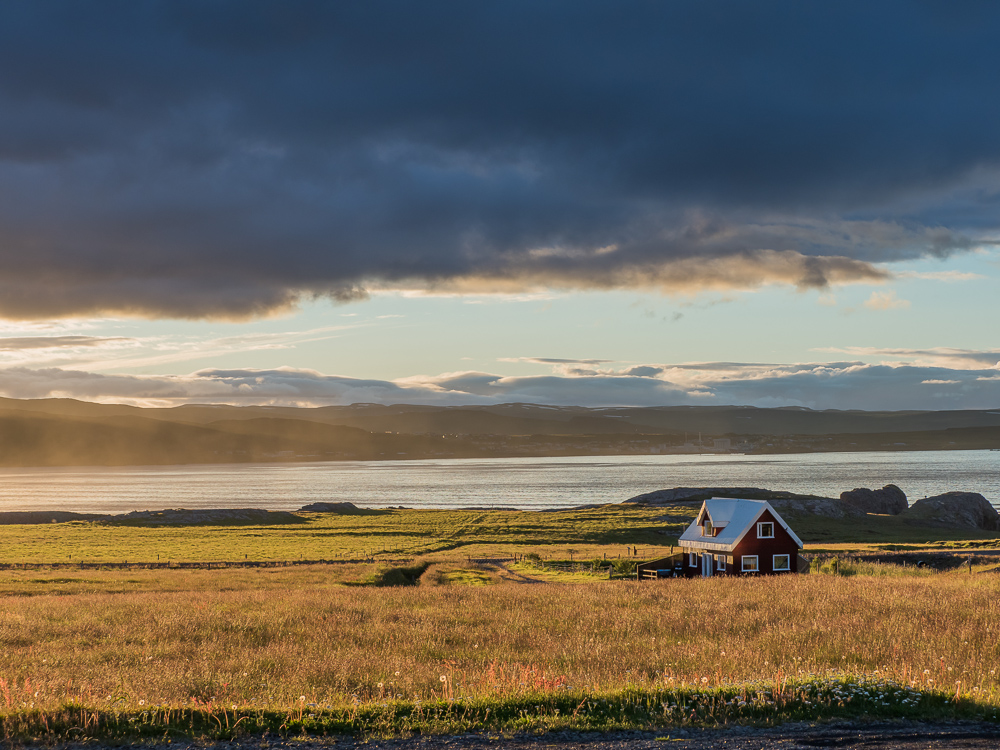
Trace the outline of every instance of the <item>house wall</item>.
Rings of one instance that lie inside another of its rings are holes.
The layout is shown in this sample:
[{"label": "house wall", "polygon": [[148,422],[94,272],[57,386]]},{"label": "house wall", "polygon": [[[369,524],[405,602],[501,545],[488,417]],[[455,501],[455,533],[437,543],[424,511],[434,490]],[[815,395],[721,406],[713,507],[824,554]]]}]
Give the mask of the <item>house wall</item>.
[{"label": "house wall", "polygon": [[774,539],[758,539],[756,522],[733,551],[734,567],[737,573],[741,573],[742,568],[741,559],[744,555],[758,555],[759,574],[767,574],[776,573],[773,569],[773,556],[779,554],[786,554],[790,556],[790,572],[797,572],[797,559],[799,548],[796,542],[781,525],[777,522],[769,511],[765,511],[757,522],[774,522]]},{"label": "house wall", "polygon": [[[684,573],[685,577],[701,577],[702,573],[702,555],[707,552],[713,556],[713,576],[724,575],[735,575],[738,571],[734,570],[734,565],[731,554],[712,550],[685,548],[683,556]],[[727,560],[726,565],[724,570],[720,570],[717,561],[716,555],[724,555]],[[690,559],[688,554],[693,551],[697,553],[696,566],[689,566]]]},{"label": "house wall", "polygon": [[[726,570],[719,570],[714,556],[721,553],[711,550],[700,550],[684,549],[684,573],[686,577],[698,577],[702,575],[701,556],[705,551],[713,555],[713,575],[753,575],[774,574],[773,565],[773,556],[779,554],[788,554],[790,558],[790,570],[778,572],[797,572],[797,561],[799,548],[796,542],[778,522],[770,511],[765,510],[732,552],[727,554]],[[743,555],[757,555],[759,568],[758,573],[742,573],[742,559]],[[759,539],[757,535],[757,526],[758,522],[772,522],[774,526],[774,538]],[[688,553],[692,551],[696,551],[699,555],[695,566],[690,566]]]}]

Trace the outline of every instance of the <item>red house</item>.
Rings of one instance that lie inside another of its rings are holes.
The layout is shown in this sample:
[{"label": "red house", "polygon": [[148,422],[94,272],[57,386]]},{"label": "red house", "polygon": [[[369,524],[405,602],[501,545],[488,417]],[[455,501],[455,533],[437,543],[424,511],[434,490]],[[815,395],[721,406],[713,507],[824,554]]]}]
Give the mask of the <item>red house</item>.
[{"label": "red house", "polygon": [[684,572],[685,576],[748,575],[791,573],[799,571],[799,551],[804,544],[767,501],[739,499],[711,498],[704,502],[696,518],[680,537],[679,544],[684,550]]}]

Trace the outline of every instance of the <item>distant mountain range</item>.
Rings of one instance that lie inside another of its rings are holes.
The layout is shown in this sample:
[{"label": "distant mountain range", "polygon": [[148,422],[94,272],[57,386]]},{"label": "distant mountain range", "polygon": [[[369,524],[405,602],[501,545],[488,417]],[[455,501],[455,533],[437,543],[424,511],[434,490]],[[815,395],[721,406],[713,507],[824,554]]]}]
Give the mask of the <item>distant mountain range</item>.
[{"label": "distant mountain range", "polygon": [[361,404],[312,408],[210,405],[188,405],[171,408],[143,408],[60,399],[20,400],[0,398],[0,466],[117,465],[320,460],[364,460],[445,457],[539,456],[718,451],[773,452],[1000,448],[1000,410],[876,412],[742,407],[556,407],[527,404],[449,407]]}]

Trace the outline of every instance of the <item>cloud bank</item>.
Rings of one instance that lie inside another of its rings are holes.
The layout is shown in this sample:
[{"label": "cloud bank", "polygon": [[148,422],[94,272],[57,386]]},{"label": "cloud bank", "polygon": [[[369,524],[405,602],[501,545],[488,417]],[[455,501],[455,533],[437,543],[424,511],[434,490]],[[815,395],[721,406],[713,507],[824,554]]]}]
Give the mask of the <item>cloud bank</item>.
[{"label": "cloud bank", "polygon": [[571,360],[554,365],[552,374],[507,376],[483,372],[464,372],[404,378],[395,381],[357,379],[292,368],[265,370],[205,370],[182,376],[148,376],[104,374],[56,368],[33,369],[20,366],[0,369],[0,395],[16,398],[70,397],[86,400],[159,406],[199,403],[314,406],[362,403],[451,405],[519,402],[558,405],[611,406],[701,405],[801,406],[816,409],[904,410],[909,409],[990,409],[1000,407],[1000,366],[971,361],[965,368],[907,364],[867,364],[860,362],[781,364],[741,363],[705,363],[632,365],[621,368],[588,367]]},{"label": "cloud bank", "polygon": [[891,262],[961,252],[999,237],[1000,98],[994,95],[1000,60],[1000,6],[993,4],[885,3],[599,2],[414,3],[373,0],[363,3],[149,0],[130,3],[14,0],[0,7],[0,316],[27,318],[110,313],[149,316],[240,318],[270,314],[317,296],[347,301],[364,298],[370,288],[414,288],[466,291],[641,287],[676,293],[782,284],[805,288],[886,280]]}]

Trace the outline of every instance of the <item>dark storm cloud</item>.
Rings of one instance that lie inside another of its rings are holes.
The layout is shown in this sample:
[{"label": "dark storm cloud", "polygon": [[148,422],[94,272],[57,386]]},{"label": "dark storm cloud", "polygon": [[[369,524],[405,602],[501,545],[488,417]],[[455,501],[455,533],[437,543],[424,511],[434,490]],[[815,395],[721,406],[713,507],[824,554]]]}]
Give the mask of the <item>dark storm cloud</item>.
[{"label": "dark storm cloud", "polygon": [[98,2],[8,2],[0,10],[0,314],[30,317],[109,311],[187,317],[260,315],[317,294],[345,301],[364,297],[366,287],[403,285],[482,290],[553,286],[593,288],[646,285],[671,291],[784,283],[804,288],[887,278],[875,263],[965,250],[997,232],[1000,196],[994,186],[1000,147],[996,70],[1000,69],[1000,6],[988,3],[511,2],[500,4],[453,2]]}]

